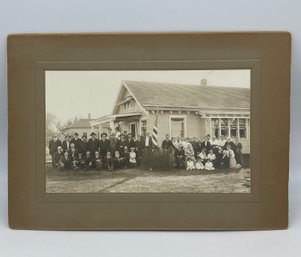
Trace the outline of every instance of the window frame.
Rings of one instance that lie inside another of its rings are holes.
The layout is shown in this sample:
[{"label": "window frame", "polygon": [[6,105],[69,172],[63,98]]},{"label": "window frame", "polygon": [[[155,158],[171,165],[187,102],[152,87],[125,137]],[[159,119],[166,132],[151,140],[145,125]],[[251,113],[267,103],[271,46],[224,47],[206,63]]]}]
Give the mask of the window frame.
[{"label": "window frame", "polygon": [[173,118],[178,119],[183,119],[184,123],[184,138],[188,137],[187,136],[187,119],[186,115],[169,115],[169,133],[170,137],[173,137],[171,133],[171,122]]}]

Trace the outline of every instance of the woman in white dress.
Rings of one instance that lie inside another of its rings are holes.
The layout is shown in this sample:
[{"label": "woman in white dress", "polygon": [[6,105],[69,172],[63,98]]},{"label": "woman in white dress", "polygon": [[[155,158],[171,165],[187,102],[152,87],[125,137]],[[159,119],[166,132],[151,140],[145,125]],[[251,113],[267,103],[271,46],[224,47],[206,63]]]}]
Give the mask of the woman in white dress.
[{"label": "woman in white dress", "polygon": [[230,168],[232,168],[236,169],[241,168],[241,166],[239,163],[238,165],[236,160],[234,151],[232,150],[230,145],[227,145],[227,152],[228,150],[230,161],[229,159],[230,163]]}]

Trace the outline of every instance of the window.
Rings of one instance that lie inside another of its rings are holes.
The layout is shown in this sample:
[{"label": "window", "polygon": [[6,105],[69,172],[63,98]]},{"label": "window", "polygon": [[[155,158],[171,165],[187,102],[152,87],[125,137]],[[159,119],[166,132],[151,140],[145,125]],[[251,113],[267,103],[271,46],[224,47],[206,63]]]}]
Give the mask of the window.
[{"label": "window", "polygon": [[211,129],[212,133],[215,137],[219,137],[220,135],[228,137],[228,136],[232,137],[247,138],[246,122],[246,118],[212,118],[211,121]]},{"label": "window", "polygon": [[133,100],[130,101],[130,106],[129,107],[130,109],[134,109],[135,107],[135,101]]},{"label": "window", "polygon": [[133,100],[129,100],[131,101],[127,101],[124,105],[124,109],[126,110],[133,109],[135,108],[135,101]]},{"label": "window", "polygon": [[246,119],[239,119],[239,132],[240,138],[246,138]]},{"label": "window", "polygon": [[219,131],[219,119],[213,119],[211,120],[212,128],[212,135],[213,135],[217,138],[218,138],[220,134]]},{"label": "window", "polygon": [[185,121],[186,123],[185,117],[179,117],[175,116],[170,118],[170,133],[171,137],[181,137],[179,138],[185,137]]},{"label": "window", "polygon": [[228,132],[228,119],[221,119],[221,128],[220,135],[224,136],[228,136],[229,135]]},{"label": "window", "polygon": [[237,137],[237,119],[233,118],[235,119],[230,120],[230,129],[231,137]]}]

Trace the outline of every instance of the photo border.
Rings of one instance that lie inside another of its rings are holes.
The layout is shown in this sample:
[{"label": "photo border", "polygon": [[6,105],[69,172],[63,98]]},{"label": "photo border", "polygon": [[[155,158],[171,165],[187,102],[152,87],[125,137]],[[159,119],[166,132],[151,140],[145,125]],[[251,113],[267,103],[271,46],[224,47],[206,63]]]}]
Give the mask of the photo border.
[{"label": "photo border", "polygon": [[[260,128],[261,122],[261,105],[255,104],[251,99],[260,99],[261,95],[260,91],[255,88],[261,88],[260,79],[260,60],[207,60],[203,61],[193,60],[155,61],[139,61],[121,62],[117,61],[113,62],[108,61],[86,62],[75,61],[67,62],[62,62],[50,61],[52,62],[39,61],[35,61],[36,73],[36,105],[37,108],[43,106],[44,116],[40,111],[36,118],[36,137],[37,189],[37,199],[41,202],[76,202],[80,203],[85,202],[109,203],[112,202],[117,203],[158,202],[184,203],[191,202],[212,202],[216,203],[227,202],[260,202],[261,188],[261,158],[260,153],[261,149],[260,144],[250,144],[251,153],[256,153],[254,158],[250,157],[251,177],[251,193],[198,193],[184,192],[174,193],[162,192],[112,193],[46,193],[46,162],[44,149],[46,148],[41,139],[45,138],[45,126],[41,127],[40,123],[45,125],[45,116],[46,112],[45,101],[45,74],[47,70],[51,70],[62,71],[66,70],[71,71],[96,71],[105,70],[110,71],[141,70],[145,71],[150,70],[174,70],[202,70],[206,67],[207,70],[226,70],[247,69],[251,72],[250,81],[251,89],[250,99],[251,110],[250,113],[250,138],[255,137],[254,142],[261,142],[260,133],[256,132],[256,128]],[[252,127],[252,119],[255,120],[256,127]],[[256,172],[252,173],[253,166]],[[207,194],[210,194],[209,200]]]},{"label": "photo border", "polygon": [[[252,32],[232,33],[146,33],[70,34],[34,34],[12,35],[8,37],[8,165],[9,224],[11,228],[18,229],[73,230],[238,230],[285,229],[288,225],[288,178],[289,156],[290,94],[291,36],[288,32]],[[78,69],[92,70],[137,69],[138,64],[143,65],[143,69],[171,69],[194,69],[208,69],[241,68],[243,62],[252,68],[251,89],[251,159],[252,193],[218,194],[185,194],[152,193],[144,194],[95,194],[53,195],[45,194],[45,181],[41,184],[45,171],[45,139],[44,134],[45,98],[44,91],[45,81],[43,76],[45,69],[62,70]]]}]

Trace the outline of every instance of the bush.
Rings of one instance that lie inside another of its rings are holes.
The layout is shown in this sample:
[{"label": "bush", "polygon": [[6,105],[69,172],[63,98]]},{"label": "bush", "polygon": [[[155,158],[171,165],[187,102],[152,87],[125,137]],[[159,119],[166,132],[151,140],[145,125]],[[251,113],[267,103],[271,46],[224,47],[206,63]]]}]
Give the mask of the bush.
[{"label": "bush", "polygon": [[155,170],[160,171],[170,170],[171,168],[169,165],[169,160],[170,158],[168,154],[161,152],[157,150],[158,151],[144,153],[141,163],[142,168],[147,169],[149,170],[150,168],[155,171]]}]

